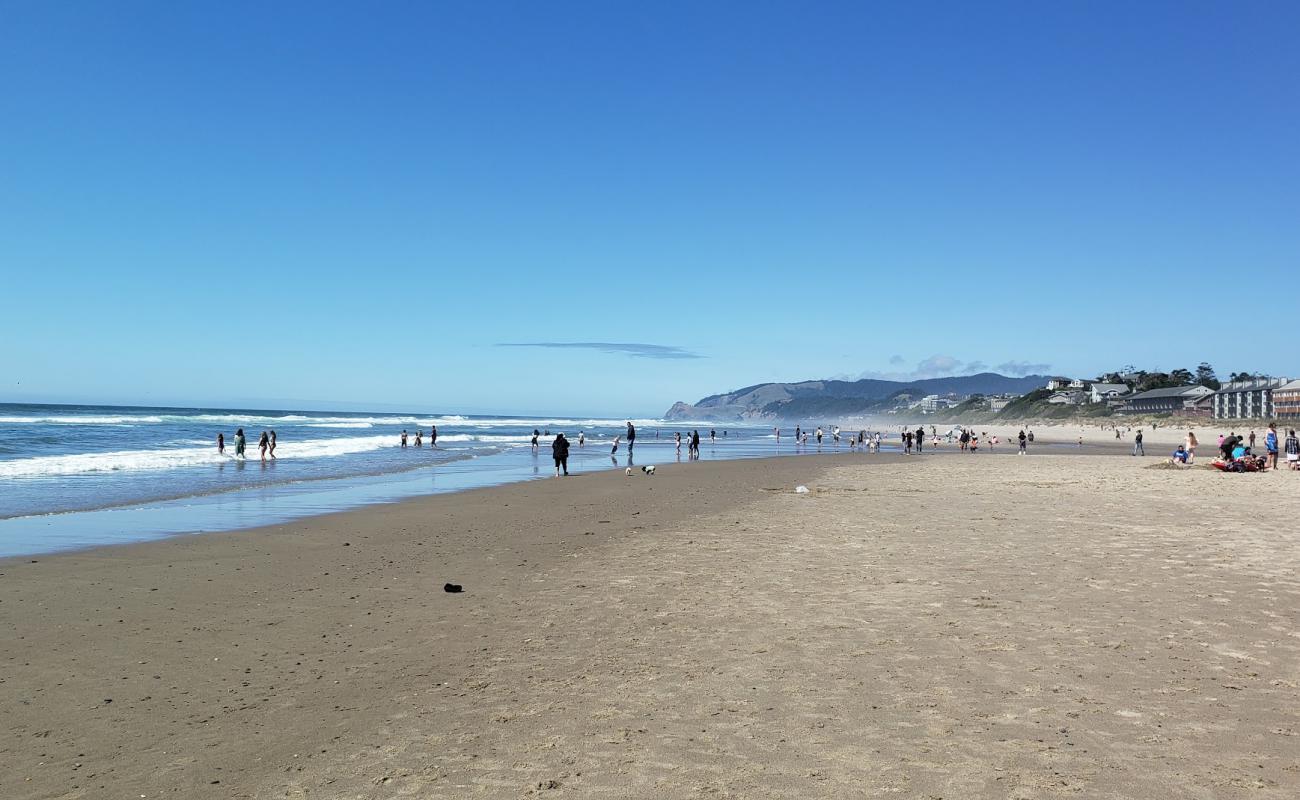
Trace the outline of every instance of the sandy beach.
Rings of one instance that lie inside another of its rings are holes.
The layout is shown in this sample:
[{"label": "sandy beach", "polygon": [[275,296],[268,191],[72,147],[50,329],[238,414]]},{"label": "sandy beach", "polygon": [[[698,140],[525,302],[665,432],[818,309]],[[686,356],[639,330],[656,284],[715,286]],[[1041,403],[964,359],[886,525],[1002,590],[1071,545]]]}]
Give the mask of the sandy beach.
[{"label": "sandy beach", "polygon": [[1152,468],[1161,459],[1036,453],[1019,458],[1007,455],[901,457],[863,454],[669,465],[652,477],[613,472],[431,497],[247,531],[0,562],[0,689],[6,725],[0,748],[0,796],[7,798],[373,798],[546,797],[1291,798],[1300,793],[1300,491],[1300,474],[1244,475]]}]

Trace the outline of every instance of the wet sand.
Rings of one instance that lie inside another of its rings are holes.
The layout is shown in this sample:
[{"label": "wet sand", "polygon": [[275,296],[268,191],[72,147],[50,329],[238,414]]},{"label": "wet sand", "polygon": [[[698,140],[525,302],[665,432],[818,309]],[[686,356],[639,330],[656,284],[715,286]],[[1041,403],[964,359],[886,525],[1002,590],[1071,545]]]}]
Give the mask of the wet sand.
[{"label": "wet sand", "polygon": [[[843,455],[663,466],[655,477],[607,473],[439,496],[247,531],[0,562],[0,689],[6,725],[0,745],[0,796],[7,798],[269,797],[900,797],[1291,798],[1300,792],[1300,474],[1243,475],[1151,468],[1159,460],[1073,455],[914,457]],[[464,584],[464,594],[443,593],[447,581]]]}]

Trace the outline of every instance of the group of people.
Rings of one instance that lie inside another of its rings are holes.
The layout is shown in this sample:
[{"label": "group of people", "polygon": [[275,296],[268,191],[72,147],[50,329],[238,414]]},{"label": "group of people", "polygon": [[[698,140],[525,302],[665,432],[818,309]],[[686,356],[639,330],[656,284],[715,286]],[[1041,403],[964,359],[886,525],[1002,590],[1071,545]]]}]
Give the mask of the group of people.
[{"label": "group of people", "polygon": [[[436,447],[438,433],[436,425],[431,425],[431,429],[429,438],[431,447]],[[414,447],[423,447],[422,430],[417,427],[414,437]],[[404,428],[400,435],[400,447],[404,448],[408,447],[408,432]]]},{"label": "group of people", "polygon": [[[1260,469],[1275,471],[1279,469],[1279,455],[1285,453],[1289,470],[1300,470],[1300,440],[1297,436],[1295,429],[1289,429],[1285,440],[1281,440],[1276,423],[1270,422],[1264,437],[1265,455]],[[1221,460],[1227,464],[1259,459],[1254,451],[1256,443],[1256,433],[1252,429],[1246,438],[1231,432],[1226,436],[1220,434],[1218,445]],[[1176,450],[1173,459],[1190,464],[1194,457],[1195,435],[1189,430],[1188,441],[1179,449],[1188,451],[1188,456],[1182,459]]]},{"label": "group of people", "polygon": [[[258,446],[260,451],[262,461],[267,461],[268,455],[272,459],[276,458],[275,451],[277,443],[277,436],[274,430],[264,431],[260,434]],[[235,433],[233,441],[234,445],[234,458],[245,459],[246,439],[243,428],[238,428]],[[220,455],[225,455],[225,438],[223,432],[219,432],[216,439],[217,451]]]},{"label": "group of people", "polygon": [[[688,460],[698,460],[700,456],[700,435],[697,428],[687,434],[688,456]],[[676,452],[680,458],[680,452],[682,444],[682,434],[675,431],[674,436]]]}]

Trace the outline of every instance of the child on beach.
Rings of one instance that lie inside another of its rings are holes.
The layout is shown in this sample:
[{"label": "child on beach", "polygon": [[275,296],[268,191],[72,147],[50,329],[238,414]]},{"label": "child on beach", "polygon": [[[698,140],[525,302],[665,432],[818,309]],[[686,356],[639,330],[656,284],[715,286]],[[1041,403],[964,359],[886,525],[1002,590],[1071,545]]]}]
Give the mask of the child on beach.
[{"label": "child on beach", "polygon": [[276,459],[275,452],[277,441],[276,431],[272,430],[269,433],[269,454],[272,459]]},{"label": "child on beach", "polygon": [[676,453],[680,456],[681,440],[681,433],[676,431],[674,435],[675,441],[675,445]]},{"label": "child on beach", "polygon": [[224,454],[225,445],[224,438],[224,434],[219,432],[217,438],[217,449],[219,454]]},{"label": "child on beach", "polygon": [[408,432],[404,429],[400,436],[400,447],[405,449],[408,445]]},{"label": "child on beach", "polygon": [[621,437],[616,435],[615,439],[613,440],[611,452],[611,457],[617,453],[621,438]]},{"label": "child on beach", "polygon": [[1289,468],[1294,471],[1300,469],[1300,438],[1298,440],[1295,429],[1290,429],[1287,436],[1284,447]]},{"label": "child on beach", "polygon": [[414,445],[418,448],[422,447],[422,429],[417,429],[415,436]]}]

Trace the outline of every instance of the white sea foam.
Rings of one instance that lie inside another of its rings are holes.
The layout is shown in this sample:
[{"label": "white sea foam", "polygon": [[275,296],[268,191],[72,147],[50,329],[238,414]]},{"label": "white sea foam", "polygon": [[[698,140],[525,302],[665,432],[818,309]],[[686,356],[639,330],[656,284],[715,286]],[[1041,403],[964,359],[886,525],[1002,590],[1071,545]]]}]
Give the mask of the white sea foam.
[{"label": "white sea foam", "polygon": [[88,415],[84,416],[71,415],[69,416],[0,416],[0,424],[57,424],[80,425],[121,425],[159,423],[164,421],[164,417],[149,415],[95,416]]},{"label": "white sea foam", "polygon": [[[0,478],[25,478],[126,471],[156,471],[196,466],[212,465],[233,461],[233,442],[228,438],[226,455],[219,455],[213,446],[75,454],[56,456],[46,456],[0,461]],[[283,442],[278,443],[276,454],[279,459],[323,458],[364,452],[397,446],[397,440],[390,435]],[[247,449],[251,460],[259,457],[255,441],[250,441]]]},{"label": "white sea foam", "polygon": [[373,423],[369,422],[329,422],[325,423],[309,423],[303,427],[322,428],[357,429],[368,429],[373,427]]},{"label": "white sea foam", "polygon": [[[556,430],[575,430],[604,427],[622,427],[627,419],[521,417],[503,418],[473,418],[460,415],[380,415],[360,417],[350,416],[310,416],[299,414],[271,415],[263,414],[197,413],[191,414],[51,415],[0,416],[0,424],[19,425],[130,425],[157,424],[192,424],[258,427],[292,426],[323,427],[424,426],[469,427],[487,429],[502,427],[532,427]],[[638,427],[664,427],[666,422],[654,419],[633,419],[632,423]]]}]

